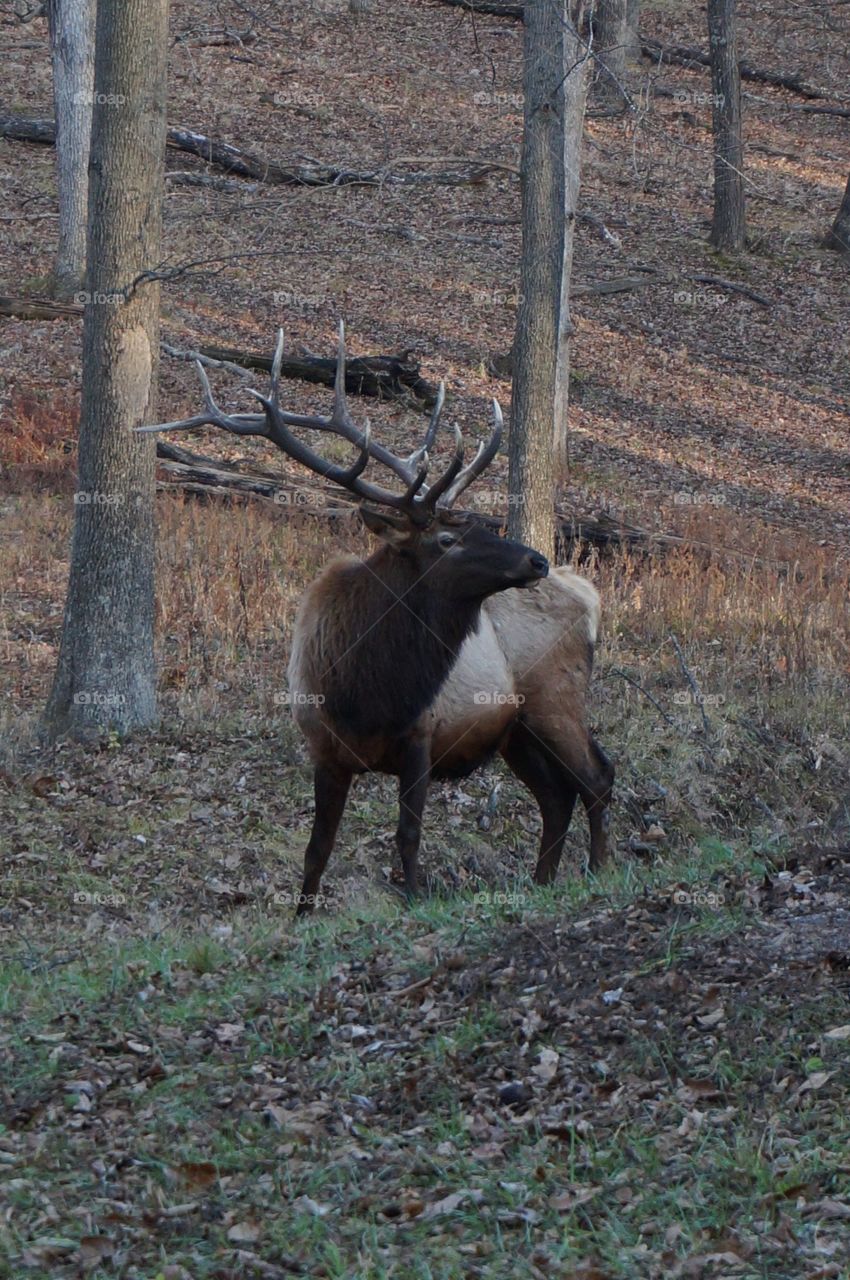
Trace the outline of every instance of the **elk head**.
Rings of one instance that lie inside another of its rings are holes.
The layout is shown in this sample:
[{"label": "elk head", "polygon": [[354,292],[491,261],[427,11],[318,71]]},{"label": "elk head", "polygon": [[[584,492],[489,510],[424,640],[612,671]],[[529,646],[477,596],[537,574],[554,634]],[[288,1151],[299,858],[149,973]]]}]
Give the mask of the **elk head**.
[{"label": "elk head", "polygon": [[[548,573],[548,562],[536,550],[503,539],[475,517],[455,515],[449,510],[460,494],[487,468],[500,447],[504,419],[497,401],[493,401],[494,428],[488,442],[481,442],[474,458],[464,467],[464,443],[458,427],[454,426],[455,450],[446,470],[428,485],[429,452],[435,441],[444,404],[445,388],[441,382],[426,434],[421,443],[406,460],[371,439],[369,424],[362,431],[351,418],[345,391],[346,366],[344,328],[340,322],[333,405],[330,415],[291,413],[279,405],[280,372],[283,355],[283,333],[281,329],[272,364],[269,395],[248,389],[263,405],[264,414],[225,414],[215,402],[201,359],[195,359],[203,391],[205,410],[191,418],[136,429],[141,433],[186,430],[212,424],[240,436],[251,435],[267,439],[294,460],[371,504],[360,508],[362,521],[403,563],[429,575],[431,586],[453,601],[480,600],[500,590],[533,583]],[[357,457],[347,468],[324,458],[291,430],[303,427],[337,434],[357,448]],[[400,493],[369,481],[362,475],[371,460],[385,466],[404,483]]]}]

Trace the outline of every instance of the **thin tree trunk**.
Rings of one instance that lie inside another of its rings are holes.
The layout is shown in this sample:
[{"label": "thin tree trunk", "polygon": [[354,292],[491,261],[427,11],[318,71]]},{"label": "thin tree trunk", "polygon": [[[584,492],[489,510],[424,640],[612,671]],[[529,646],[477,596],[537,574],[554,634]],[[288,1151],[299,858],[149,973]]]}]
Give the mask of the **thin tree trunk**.
[{"label": "thin tree trunk", "polygon": [[604,96],[613,104],[624,108],[628,100],[625,90],[626,72],[626,58],[628,46],[628,25],[627,0],[597,0],[594,16],[596,63],[596,84]]},{"label": "thin tree trunk", "polygon": [[88,167],[92,114],[94,78],[95,0],[50,0],[48,7],[56,126],[57,177],[59,213],[59,240],[55,273],[55,290],[58,296],[69,296],[84,285],[85,269],[88,182]]},{"label": "thin tree trunk", "polygon": [[745,209],[743,161],[741,80],[737,44],[736,0],[708,0],[708,17],[713,97],[714,161],[714,208],[710,241],[716,248],[738,252],[745,246]]},{"label": "thin tree trunk", "polygon": [[[568,417],[571,338],[574,332],[570,306],[570,290],[580,189],[582,140],[591,62],[587,61],[575,67],[564,82],[564,201],[563,248],[561,269],[557,359],[554,410],[554,464],[556,480],[565,478],[569,471],[569,446]],[[576,42],[574,62],[580,56],[580,50]],[[567,59],[574,57],[568,46]]]},{"label": "thin tree trunk", "polygon": [[155,442],[133,434],[132,427],[153,419],[159,344],[159,285],[149,282],[134,290],[133,280],[159,263],[166,118],[166,68],[168,0],[100,0],[98,8],[88,254],[88,290],[83,339],[83,392],[72,560],[58,667],[42,725],[45,735],[85,738],[109,728],[121,733],[153,724],[156,710],[153,641],[153,515]]},{"label": "thin tree trunk", "polygon": [[[565,164],[580,148],[581,116],[575,117],[576,104],[585,98],[573,82],[567,95],[564,85],[575,77],[585,83],[586,61],[578,35],[582,6],[574,0],[528,0],[525,12],[524,84],[525,98],[524,141],[521,178],[523,242],[519,303],[514,347],[515,367],[509,459],[509,532],[550,556],[554,553],[552,515],[557,467],[562,466],[566,423],[555,416],[564,410],[566,394],[557,387],[564,368],[563,351],[570,329],[568,309],[562,321],[562,301],[568,289],[563,270],[570,263],[574,205],[568,206]],[[571,160],[570,183],[578,183],[578,166]],[[567,133],[579,134],[567,143]]]},{"label": "thin tree trunk", "polygon": [[833,224],[825,239],[825,246],[845,253],[850,253],[850,177],[848,181],[841,206]]}]

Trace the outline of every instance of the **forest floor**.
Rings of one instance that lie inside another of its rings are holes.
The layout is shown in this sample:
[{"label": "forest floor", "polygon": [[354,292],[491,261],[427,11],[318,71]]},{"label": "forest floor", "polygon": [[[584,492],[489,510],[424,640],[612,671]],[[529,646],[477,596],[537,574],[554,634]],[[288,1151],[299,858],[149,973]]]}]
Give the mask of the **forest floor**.
[{"label": "forest floor", "polygon": [[[434,895],[408,913],[395,900],[394,785],[381,778],[358,782],[324,886],[328,910],[306,929],[289,920],[312,805],[309,764],[284,703],[291,622],[303,587],[335,552],[368,546],[354,516],[329,520],[326,507],[195,500],[164,483],[158,501],[158,650],[162,727],[143,739],[41,749],[32,734],[55,668],[68,566],[80,373],[80,320],[0,320],[0,1063],[0,1276],[166,1277],[697,1276],[844,1277],[850,1252],[847,1139],[850,810],[850,569],[850,265],[821,245],[846,185],[848,120],[804,108],[850,105],[847,7],[742,2],[742,53],[756,66],[797,73],[828,96],[817,100],[749,81],[745,86],[749,250],[732,260],[710,252],[711,124],[706,73],[644,62],[630,71],[635,110],[587,120],[582,206],[597,221],[578,227],[571,421],[572,473],[561,506],[581,516],[600,510],[683,543],[580,558],[604,598],[592,707],[594,730],[617,764],[614,867],[593,883],[574,875],[586,850],[586,822],[578,815],[555,889],[529,889],[539,823],[529,797],[498,764],[430,794],[423,854]],[[471,437],[484,433],[490,396],[509,406],[511,384],[491,372],[512,342],[519,265],[520,25],[425,1],[386,0],[370,19],[352,19],[343,0],[245,6],[173,0],[169,120],[268,157],[384,170],[381,185],[301,189],[238,182],[227,192],[169,182],[164,216],[168,266],[186,266],[163,290],[163,338],[184,349],[205,343],[269,350],[282,323],[290,350],[329,355],[342,317],[353,354],[411,350],[430,380],[446,379],[450,413]],[[0,292],[39,294],[56,249],[53,151],[0,140]],[[51,115],[46,29],[41,21],[4,26],[8,111]],[[668,44],[706,46],[700,5],[644,3],[643,34]],[[424,421],[410,406],[354,399],[379,436],[409,451]],[[194,413],[199,391],[190,367],[162,360],[161,417]],[[209,431],[179,442],[207,455],[298,471],[258,445],[235,448]],[[499,455],[480,502],[503,512],[507,463]],[[327,393],[289,382],[291,408],[315,411]],[[412,179],[497,164],[474,184]],[[582,286],[651,276],[653,283],[615,293],[585,293]],[[226,407],[246,405],[234,378],[213,376]],[[205,173],[202,162],[169,152],[169,171]],[[222,45],[219,31],[251,23],[254,38]]]}]

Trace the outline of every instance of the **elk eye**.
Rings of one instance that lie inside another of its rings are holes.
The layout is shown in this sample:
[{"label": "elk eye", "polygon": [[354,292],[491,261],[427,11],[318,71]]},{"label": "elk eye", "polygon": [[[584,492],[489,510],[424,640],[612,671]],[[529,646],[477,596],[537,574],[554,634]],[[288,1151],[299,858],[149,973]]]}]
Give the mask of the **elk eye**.
[{"label": "elk eye", "polygon": [[438,542],[441,547],[447,548],[455,544],[457,540],[454,534],[447,532],[441,532],[438,536]]}]

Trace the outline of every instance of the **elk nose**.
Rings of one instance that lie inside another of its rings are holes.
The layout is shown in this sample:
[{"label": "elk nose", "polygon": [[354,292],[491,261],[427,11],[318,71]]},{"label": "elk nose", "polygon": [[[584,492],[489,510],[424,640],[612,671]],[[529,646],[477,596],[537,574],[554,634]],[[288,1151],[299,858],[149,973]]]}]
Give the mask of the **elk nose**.
[{"label": "elk nose", "polygon": [[530,559],[530,564],[533,571],[539,578],[543,578],[548,575],[549,567],[548,560],[542,555],[536,552],[531,554]]}]

